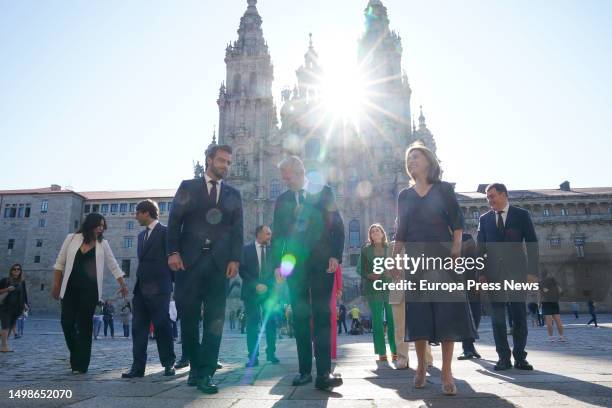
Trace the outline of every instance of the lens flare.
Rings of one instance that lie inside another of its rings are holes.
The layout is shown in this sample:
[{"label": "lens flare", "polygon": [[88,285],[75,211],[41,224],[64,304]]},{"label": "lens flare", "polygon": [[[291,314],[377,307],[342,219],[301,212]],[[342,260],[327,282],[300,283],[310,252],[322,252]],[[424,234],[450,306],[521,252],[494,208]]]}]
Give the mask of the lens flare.
[{"label": "lens flare", "polygon": [[296,264],[296,260],[297,261],[295,256],[291,254],[286,254],[282,257],[281,261],[280,272],[283,277],[287,277],[292,273],[295,268]]}]

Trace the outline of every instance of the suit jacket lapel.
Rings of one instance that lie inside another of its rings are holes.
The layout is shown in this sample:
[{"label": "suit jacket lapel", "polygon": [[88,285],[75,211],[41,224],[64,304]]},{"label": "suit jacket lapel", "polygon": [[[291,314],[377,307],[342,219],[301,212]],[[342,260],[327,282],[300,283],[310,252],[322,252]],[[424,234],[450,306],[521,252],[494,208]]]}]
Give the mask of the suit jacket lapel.
[{"label": "suit jacket lapel", "polygon": [[224,182],[222,181],[220,181],[219,195],[218,206],[221,207],[222,203],[222,201],[226,192],[226,187]]},{"label": "suit jacket lapel", "polygon": [[[158,235],[159,222],[151,232],[147,240],[143,243],[142,252],[142,258],[146,254],[152,245],[152,242],[157,238],[159,234]],[[144,240],[144,236],[146,235],[146,231],[145,229],[145,234],[143,234],[143,242]]]}]

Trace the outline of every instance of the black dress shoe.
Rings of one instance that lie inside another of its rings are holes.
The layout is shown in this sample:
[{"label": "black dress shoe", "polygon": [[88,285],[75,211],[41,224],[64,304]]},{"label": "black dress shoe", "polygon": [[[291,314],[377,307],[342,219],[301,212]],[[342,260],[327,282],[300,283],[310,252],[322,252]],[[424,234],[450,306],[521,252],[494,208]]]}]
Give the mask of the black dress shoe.
[{"label": "black dress shoe", "polygon": [[267,357],[267,361],[273,364],[279,364],[280,362],[280,360],[274,355]]},{"label": "black dress shoe", "polygon": [[189,360],[185,360],[181,359],[182,360],[177,361],[174,366],[175,369],[181,369],[186,367],[190,365]]},{"label": "black dress shoe", "polygon": [[516,369],[525,370],[533,370],[533,366],[526,361],[527,360],[522,360],[520,361],[515,361],[514,366]]},{"label": "black dress shoe", "polygon": [[476,351],[474,351],[472,352],[474,357],[478,359],[481,359],[481,355]]},{"label": "black dress shoe", "polygon": [[249,360],[245,365],[245,367],[249,368],[258,366],[259,364],[259,360]]},{"label": "black dress shoe", "polygon": [[299,374],[293,378],[292,385],[295,386],[300,386],[312,382],[312,378],[311,374]]},{"label": "black dress shoe", "polygon": [[326,391],[331,391],[335,387],[340,387],[343,383],[342,378],[338,375],[333,375],[328,373],[321,376],[317,376],[315,383],[315,388]]},{"label": "black dress shoe", "polygon": [[495,372],[496,371],[500,371],[507,370],[513,367],[510,360],[499,360],[494,367]]},{"label": "black dress shoe", "polygon": [[473,352],[469,351],[470,352],[465,352],[462,354],[458,356],[458,360],[466,360],[473,359],[475,356]]},{"label": "black dress shoe", "polygon": [[165,366],[164,374],[162,375],[167,376],[174,376],[175,374],[175,368],[174,370],[173,366],[167,366],[166,368]]},{"label": "black dress shoe", "polygon": [[218,393],[218,388],[216,384],[212,381],[212,377],[210,375],[206,375],[202,379],[198,381],[197,388],[201,391],[206,394],[213,394]]},{"label": "black dress shoe", "polygon": [[144,377],[144,371],[138,371],[132,368],[129,372],[125,373],[123,373],[121,377],[124,378],[140,378]]},{"label": "black dress shoe", "polygon": [[195,370],[191,369],[193,370],[190,370],[187,381],[187,385],[190,386],[197,386],[198,380],[198,376]]}]

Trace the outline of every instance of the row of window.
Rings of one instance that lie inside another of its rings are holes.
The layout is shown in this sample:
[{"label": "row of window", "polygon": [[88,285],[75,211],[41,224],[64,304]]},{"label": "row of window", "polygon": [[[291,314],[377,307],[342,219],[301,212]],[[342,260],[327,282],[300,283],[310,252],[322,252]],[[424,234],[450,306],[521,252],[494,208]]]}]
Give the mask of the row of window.
[{"label": "row of window", "polygon": [[[561,246],[562,241],[561,237],[557,236],[549,238],[549,244],[551,248],[560,248]],[[574,236],[573,241],[574,245],[578,247],[583,247],[585,244],[585,240],[586,240],[584,236]]]},{"label": "row of window", "polygon": [[[19,204],[6,204],[4,210],[4,218],[29,218],[31,213],[31,203],[21,203]],[[47,213],[48,209],[48,200],[42,200],[40,210],[41,213]]]},{"label": "row of window", "polygon": [[[84,207],[84,214],[95,213],[99,213],[103,214],[112,213],[134,213],[136,210],[137,203],[105,203],[101,204],[86,204]],[[172,202],[159,202],[158,204],[160,212],[170,211],[172,207]]]},{"label": "row of window", "polygon": [[[8,242],[7,249],[12,250],[10,249],[14,249],[15,241],[15,239],[9,239]],[[43,240],[41,239],[37,239],[36,242],[36,247],[39,248],[43,247]]]}]

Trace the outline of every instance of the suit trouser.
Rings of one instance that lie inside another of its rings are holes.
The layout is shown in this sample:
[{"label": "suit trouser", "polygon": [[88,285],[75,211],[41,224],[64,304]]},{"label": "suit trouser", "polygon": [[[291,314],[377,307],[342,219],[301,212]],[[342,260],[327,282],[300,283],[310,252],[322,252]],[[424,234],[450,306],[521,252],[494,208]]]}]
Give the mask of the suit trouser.
[{"label": "suit trouser", "polygon": [[[209,253],[203,253],[193,265],[185,270],[177,272],[175,288],[177,306],[179,310],[181,321],[181,333],[183,344],[192,369],[198,378],[214,374],[216,370],[224,323],[226,299],[226,287],[227,279],[224,271],[220,270]],[[203,333],[201,343],[199,339],[199,323],[203,305]]]},{"label": "suit trouser", "polygon": [[[259,345],[262,333],[265,329],[266,341],[266,353],[267,357],[271,357],[275,355],[276,349],[276,318],[273,307],[270,303],[272,300],[268,298],[260,300],[253,295],[244,301],[246,316],[247,346],[249,360],[257,360],[259,353]],[[259,327],[261,320],[261,330]]]},{"label": "suit trouser", "polygon": [[390,349],[392,354],[397,354],[395,339],[394,317],[393,315],[392,308],[388,301],[380,300],[372,300],[368,302],[372,315],[372,324],[374,343],[374,349],[376,354],[380,356],[386,355],[385,333],[384,324],[384,319],[386,316],[387,326],[387,336]]},{"label": "suit trouser", "polygon": [[[470,301],[470,306],[476,332],[478,330],[481,317],[481,301]],[[462,342],[463,353],[471,352],[475,352],[475,348],[474,345],[475,339],[471,339],[465,340]]]},{"label": "suit trouser", "polygon": [[[403,302],[391,305],[394,318],[394,334],[398,358],[405,359],[407,363],[409,360],[409,342],[405,342],[405,302]],[[433,358],[431,352],[431,346],[427,343],[426,350],[426,361],[428,365],[433,363]]]},{"label": "suit trouser", "polygon": [[[526,307],[525,302],[508,302],[508,306],[511,310],[513,325],[512,333],[513,339],[513,347],[512,354],[517,361],[521,361],[525,359],[527,354],[525,351],[528,331],[526,317]],[[495,343],[497,353],[500,359],[509,361],[511,354],[507,338],[506,317],[506,302],[491,302],[491,316]]]},{"label": "suit trouser", "polygon": [[61,324],[67,346],[70,352],[70,362],[72,369],[86,372],[90,363],[92,342],[93,326],[93,317],[98,299],[98,293],[96,283],[89,288],[79,288],[73,287],[69,282],[63,298],[61,302]]},{"label": "suit trouser", "polygon": [[[293,274],[289,276],[287,280],[293,314],[293,323],[298,355],[300,374],[310,374],[312,370],[312,340],[314,343],[317,375],[324,375],[331,371],[331,335],[330,310],[329,303],[334,282],[334,274],[325,272],[326,265],[322,265],[319,269],[294,270]],[[310,322],[311,314],[313,323],[312,331]]]},{"label": "suit trouser", "polygon": [[133,299],[132,341],[133,339],[133,368],[137,371],[144,371],[146,365],[149,328],[150,323],[152,322],[160,360],[162,366],[169,367],[173,365],[175,360],[174,345],[172,335],[172,328],[169,313],[170,294],[164,294],[144,295],[137,289]]}]

